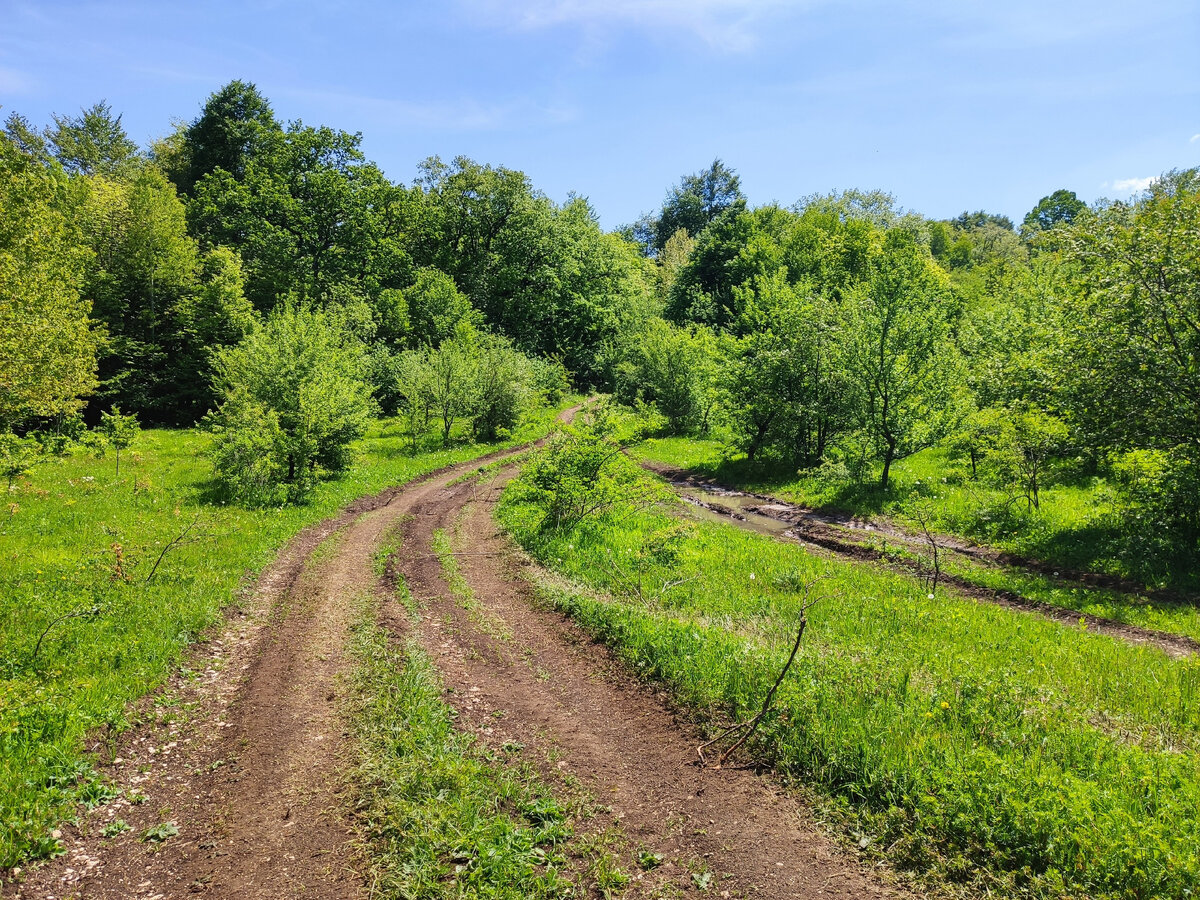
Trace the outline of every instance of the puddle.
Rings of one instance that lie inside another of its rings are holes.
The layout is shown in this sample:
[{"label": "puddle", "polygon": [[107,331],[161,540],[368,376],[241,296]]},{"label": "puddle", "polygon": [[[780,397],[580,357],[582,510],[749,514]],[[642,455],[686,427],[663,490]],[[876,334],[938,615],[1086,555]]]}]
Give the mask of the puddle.
[{"label": "puddle", "polygon": [[[758,512],[751,508],[763,508],[761,500],[752,496],[721,489],[705,489],[692,484],[671,484],[682,500],[686,502],[692,514],[701,519],[728,524],[732,517],[739,525],[762,534],[775,535],[781,534],[793,527],[791,523]],[[781,506],[780,511],[786,510]]]}]

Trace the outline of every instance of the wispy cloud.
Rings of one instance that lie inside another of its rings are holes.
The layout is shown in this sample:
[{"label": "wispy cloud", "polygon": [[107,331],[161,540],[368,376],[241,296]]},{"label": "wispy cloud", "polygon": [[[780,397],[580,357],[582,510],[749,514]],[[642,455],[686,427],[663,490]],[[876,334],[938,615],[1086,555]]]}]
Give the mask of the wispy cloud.
[{"label": "wispy cloud", "polygon": [[805,0],[798,2],[783,0],[460,0],[467,8],[495,23],[526,31],[570,25],[591,32],[631,27],[666,36],[681,34],[700,39],[714,49],[729,52],[742,52],[755,46],[759,32],[769,14],[821,5],[822,0]]},{"label": "wispy cloud", "polygon": [[1155,175],[1142,178],[1134,177],[1135,178],[1116,179],[1111,182],[1106,182],[1101,186],[1106,189],[1110,188],[1120,194],[1126,194],[1139,193],[1148,189],[1158,179]]},{"label": "wispy cloud", "polygon": [[1200,140],[1200,133],[1196,133],[1189,139],[1189,143],[1194,143]]}]

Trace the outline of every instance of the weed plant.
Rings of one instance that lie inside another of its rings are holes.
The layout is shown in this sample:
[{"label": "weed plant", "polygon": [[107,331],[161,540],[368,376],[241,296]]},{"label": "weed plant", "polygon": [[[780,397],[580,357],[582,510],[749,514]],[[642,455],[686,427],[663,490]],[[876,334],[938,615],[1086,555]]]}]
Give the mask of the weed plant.
[{"label": "weed plant", "polygon": [[[669,558],[643,552],[663,533],[679,531],[669,510],[614,512],[565,531],[540,528],[544,514],[518,480],[508,489],[499,512],[502,522],[536,558],[566,578],[568,586],[545,586],[546,597],[606,642],[639,674],[667,685],[681,701],[717,723],[743,719],[755,711],[790,648],[805,583],[820,575],[823,601],[809,611],[810,626],[800,655],[750,752],[822,791],[852,814],[864,840],[905,868],[1019,896],[1188,897],[1200,880],[1200,659],[1173,660],[1155,650],[947,594],[929,595],[917,580],[882,567],[813,555],[801,548],[716,523],[698,523],[677,540]],[[628,574],[636,566],[640,583],[663,585],[660,591],[632,591]]]},{"label": "weed plant", "polygon": [[[184,647],[217,618],[236,593],[299,529],[330,515],[351,500],[495,449],[541,436],[549,429],[555,412],[546,409],[504,446],[460,443],[444,451],[433,434],[414,455],[409,438],[392,422],[377,423],[358,447],[360,461],[341,479],[321,483],[308,505],[251,510],[217,502],[205,453],[208,439],[197,431],[142,431],[122,460],[119,478],[112,459],[97,460],[81,452],[42,463],[15,483],[0,506],[0,868],[61,852],[61,845],[49,832],[77,803],[102,790],[84,747],[126,728],[128,704],[163,682]],[[193,532],[164,556],[152,580],[147,578],[163,547],[195,520]]]}]

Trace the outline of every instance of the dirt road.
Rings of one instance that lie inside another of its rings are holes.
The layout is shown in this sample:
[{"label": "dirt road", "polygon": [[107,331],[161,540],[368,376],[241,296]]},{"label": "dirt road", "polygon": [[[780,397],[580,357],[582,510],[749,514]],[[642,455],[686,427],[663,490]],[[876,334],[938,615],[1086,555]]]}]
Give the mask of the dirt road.
[{"label": "dirt road", "polygon": [[[498,532],[490,511],[509,470],[483,491],[468,483],[453,486],[432,483],[405,494],[399,502],[408,515],[399,567],[412,593],[425,607],[416,635],[444,676],[448,701],[459,708],[460,722],[500,746],[513,740],[526,745],[531,757],[551,755],[606,805],[632,843],[663,853],[669,863],[635,888],[635,895],[654,889],[664,879],[692,892],[691,870],[711,871],[716,895],[780,898],[893,896],[894,892],[842,851],[812,822],[809,812],[767,778],[744,770],[708,771],[697,766],[696,746],[703,740],[692,727],[677,720],[665,702],[627,676],[605,648],[592,642],[562,615],[536,607],[529,582],[520,569],[529,567]],[[451,596],[431,549],[434,533],[441,528],[449,534],[463,574],[482,608],[469,610]]]},{"label": "dirt road", "polygon": [[[339,710],[350,625],[363,596],[380,588],[371,560],[386,532],[405,522],[398,567],[426,608],[415,633],[440,669],[462,725],[498,742],[516,738],[578,778],[607,808],[630,844],[662,851],[667,861],[648,882],[630,888],[635,897],[664,879],[690,890],[693,870],[711,871],[716,896],[795,897],[881,897],[894,893],[813,825],[807,811],[767,779],[745,771],[706,772],[694,766],[698,734],[559,615],[535,608],[518,556],[497,533],[489,512],[500,481],[485,489],[456,480],[480,464],[475,460],[414,484],[359,501],[338,517],[308,529],[291,542],[233,614],[221,634],[196,648],[183,671],[166,690],[142,704],[144,723],[119,737],[102,768],[123,793],[64,829],[65,855],[4,887],[3,897],[52,898],[353,898],[366,895],[355,836],[345,814],[344,771],[353,754]],[[437,527],[452,531],[463,573],[481,607],[472,615],[451,597],[430,543]],[[409,628],[393,597],[380,605],[380,622],[395,628]]]}]

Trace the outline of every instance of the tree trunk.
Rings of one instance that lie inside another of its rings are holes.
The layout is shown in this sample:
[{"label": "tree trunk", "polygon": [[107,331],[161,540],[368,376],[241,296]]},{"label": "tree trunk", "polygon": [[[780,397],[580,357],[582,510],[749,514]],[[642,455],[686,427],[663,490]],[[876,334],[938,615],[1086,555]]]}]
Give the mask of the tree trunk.
[{"label": "tree trunk", "polygon": [[890,479],[890,469],[895,457],[895,448],[894,441],[887,441],[884,457],[884,464],[880,483],[881,487],[885,492],[889,489]]}]

